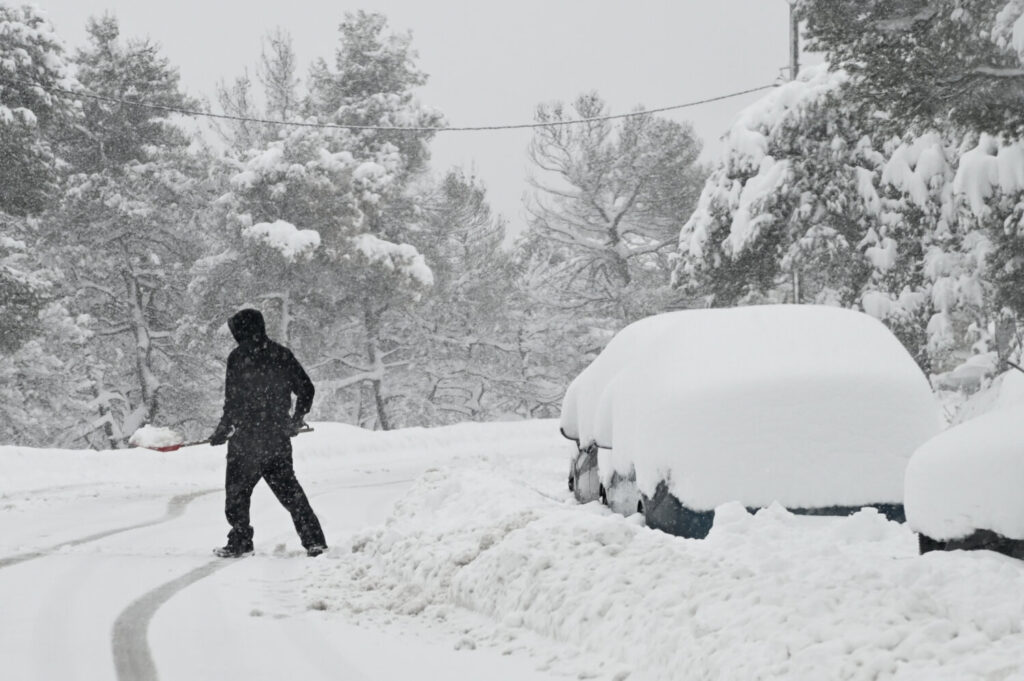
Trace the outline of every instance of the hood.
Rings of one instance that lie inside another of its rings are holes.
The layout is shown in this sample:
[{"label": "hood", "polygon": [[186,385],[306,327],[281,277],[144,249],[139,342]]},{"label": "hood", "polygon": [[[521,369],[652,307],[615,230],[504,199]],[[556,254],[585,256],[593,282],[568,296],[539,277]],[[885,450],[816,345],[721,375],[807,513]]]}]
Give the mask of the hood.
[{"label": "hood", "polygon": [[260,342],[267,339],[264,317],[258,310],[247,308],[236,313],[228,320],[228,327],[236,341],[240,344],[248,342]]}]

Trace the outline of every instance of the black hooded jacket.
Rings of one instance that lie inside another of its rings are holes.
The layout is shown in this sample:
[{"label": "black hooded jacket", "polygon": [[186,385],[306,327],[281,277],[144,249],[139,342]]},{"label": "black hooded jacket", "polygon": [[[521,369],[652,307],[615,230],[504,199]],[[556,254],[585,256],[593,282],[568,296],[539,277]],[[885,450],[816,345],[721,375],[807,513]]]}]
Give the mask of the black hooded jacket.
[{"label": "black hooded jacket", "polygon": [[225,430],[233,427],[240,431],[269,430],[287,432],[290,425],[291,394],[296,394],[295,418],[306,416],[311,407],[315,391],[313,383],[290,350],[268,338],[262,313],[253,309],[245,309],[233,315],[227,324],[238,345],[228,356],[224,411],[219,428]]}]

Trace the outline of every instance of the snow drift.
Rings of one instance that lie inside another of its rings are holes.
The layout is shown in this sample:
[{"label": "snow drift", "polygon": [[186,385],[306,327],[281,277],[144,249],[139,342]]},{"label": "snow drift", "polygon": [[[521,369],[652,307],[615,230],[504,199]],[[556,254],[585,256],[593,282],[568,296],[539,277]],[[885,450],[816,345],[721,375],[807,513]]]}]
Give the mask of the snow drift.
[{"label": "snow drift", "polygon": [[320,564],[320,583],[311,594],[340,610],[358,613],[373,608],[429,620],[450,619],[455,605],[488,615],[508,629],[525,628],[620,663],[636,679],[957,679],[1015,678],[1024,670],[1021,660],[1024,571],[992,553],[942,553],[919,557],[912,532],[868,509],[846,518],[799,518],[776,506],[751,514],[737,504],[720,507],[710,537],[698,542],[647,530],[634,518],[622,518],[595,504],[580,507],[570,502],[557,466],[531,472],[523,467],[509,477],[496,477],[487,465],[463,465],[428,472],[394,509],[385,526],[359,534],[338,565]]}]

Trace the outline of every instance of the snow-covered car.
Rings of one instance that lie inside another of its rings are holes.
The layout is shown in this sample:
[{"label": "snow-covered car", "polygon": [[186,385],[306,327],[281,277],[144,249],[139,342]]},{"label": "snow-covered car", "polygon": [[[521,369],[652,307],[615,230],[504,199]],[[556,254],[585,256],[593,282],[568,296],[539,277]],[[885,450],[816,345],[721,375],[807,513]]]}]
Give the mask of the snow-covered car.
[{"label": "snow-covered car", "polygon": [[[594,419],[599,401],[605,388],[618,372],[636,357],[644,354],[659,339],[662,332],[672,326],[680,313],[669,313],[641,319],[618,332],[597,357],[571,383],[563,399],[561,414],[561,434],[576,443],[576,449],[571,457],[568,485],[578,501],[585,503],[599,499],[617,510],[635,510],[639,498],[631,471],[621,472],[613,471],[605,486],[599,476],[599,458],[605,458],[610,443],[599,443]],[[607,494],[608,488],[613,488],[618,494],[610,500]]]},{"label": "snow-covered car", "polygon": [[575,496],[583,502],[599,495],[618,511],[642,511],[649,526],[684,536],[703,537],[709,532],[717,505],[737,501],[754,510],[777,502],[794,512],[810,514],[847,514],[871,505],[892,519],[903,520],[904,470],[913,451],[941,430],[944,419],[927,380],[903,346],[882,323],[863,313],[841,308],[807,305],[770,305],[739,308],[678,311],[644,319],[624,329],[570,386],[563,403],[561,432],[578,443],[570,467]]},{"label": "snow-covered car", "polygon": [[924,443],[913,455],[907,468],[905,486],[905,503],[908,525],[918,533],[921,553],[933,550],[987,549],[1024,559],[1024,404],[987,413],[953,427]]}]

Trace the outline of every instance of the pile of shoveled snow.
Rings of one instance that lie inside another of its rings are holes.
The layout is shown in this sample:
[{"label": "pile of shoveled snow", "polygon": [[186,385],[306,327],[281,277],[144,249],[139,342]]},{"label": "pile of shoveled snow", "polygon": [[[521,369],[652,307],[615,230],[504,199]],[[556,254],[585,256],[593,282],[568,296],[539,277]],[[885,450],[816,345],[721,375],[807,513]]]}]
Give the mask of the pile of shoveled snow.
[{"label": "pile of shoveled snow", "polygon": [[848,518],[799,517],[775,505],[752,516],[737,504],[718,507],[715,526],[707,540],[680,539],[643,527],[638,516],[622,518],[595,504],[577,507],[553,487],[561,478],[554,472],[531,476],[524,463],[519,470],[499,470],[480,464],[432,471],[421,478],[383,526],[356,536],[343,559],[316,564],[310,591],[329,607],[359,613],[374,609],[414,616],[443,617],[456,605],[490,616],[506,627],[525,628],[583,648],[632,672],[632,678],[683,679],[874,679],[964,679],[1022,678],[1024,663],[1024,563],[987,552],[917,554],[915,535],[868,509]]}]

